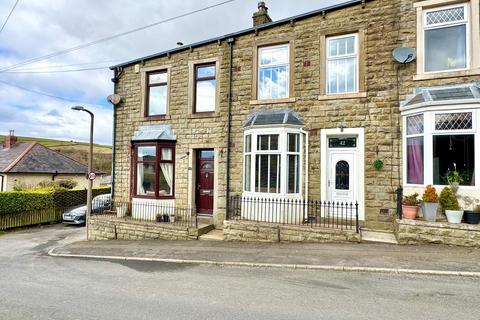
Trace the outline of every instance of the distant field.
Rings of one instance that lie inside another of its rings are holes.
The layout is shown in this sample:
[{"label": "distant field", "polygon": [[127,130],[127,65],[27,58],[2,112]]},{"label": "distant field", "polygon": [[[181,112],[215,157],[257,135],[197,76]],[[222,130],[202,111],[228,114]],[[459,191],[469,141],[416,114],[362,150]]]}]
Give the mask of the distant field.
[{"label": "distant field", "polygon": [[[65,141],[41,138],[23,137],[18,136],[17,138],[19,142],[36,142],[50,148],[86,165],[88,160],[88,150],[89,144],[84,142]],[[94,144],[94,151],[93,164],[94,168],[108,174],[111,172],[112,148],[106,145]],[[0,135],[0,141],[4,141],[5,136]]]}]

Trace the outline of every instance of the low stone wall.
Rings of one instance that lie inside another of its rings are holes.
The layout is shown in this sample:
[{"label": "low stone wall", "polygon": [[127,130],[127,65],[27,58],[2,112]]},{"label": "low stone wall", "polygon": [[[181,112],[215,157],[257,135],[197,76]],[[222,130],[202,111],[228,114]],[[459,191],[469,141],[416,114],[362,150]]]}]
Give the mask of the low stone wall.
[{"label": "low stone wall", "polygon": [[429,222],[418,220],[399,220],[397,219],[395,223],[395,234],[399,244],[440,244],[461,246],[470,247],[480,247],[480,225],[459,224],[455,224],[444,222]]},{"label": "low stone wall", "polygon": [[249,241],[272,242],[284,241],[287,242],[315,242],[319,243],[326,242],[360,242],[360,235],[353,230],[343,230],[320,228],[314,228],[307,226],[283,225],[242,221],[224,221],[223,231],[226,241]]},{"label": "low stone wall", "polygon": [[165,224],[150,222],[140,222],[112,217],[93,217],[89,219],[88,240],[113,240],[117,239],[122,240],[197,240],[198,229],[184,226],[178,226],[170,224]]}]

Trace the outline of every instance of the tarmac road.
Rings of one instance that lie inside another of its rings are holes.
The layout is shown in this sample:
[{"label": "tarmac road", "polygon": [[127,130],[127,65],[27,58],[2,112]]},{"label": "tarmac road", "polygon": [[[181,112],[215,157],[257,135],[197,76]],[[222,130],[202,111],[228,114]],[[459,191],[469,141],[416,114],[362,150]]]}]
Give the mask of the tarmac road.
[{"label": "tarmac road", "polygon": [[101,261],[51,257],[47,255],[48,250],[59,245],[81,240],[85,232],[84,228],[60,225],[53,225],[0,235],[0,319],[229,319],[463,319],[480,320],[480,279],[457,277],[414,276],[382,274],[224,267],[174,264],[150,262]]}]

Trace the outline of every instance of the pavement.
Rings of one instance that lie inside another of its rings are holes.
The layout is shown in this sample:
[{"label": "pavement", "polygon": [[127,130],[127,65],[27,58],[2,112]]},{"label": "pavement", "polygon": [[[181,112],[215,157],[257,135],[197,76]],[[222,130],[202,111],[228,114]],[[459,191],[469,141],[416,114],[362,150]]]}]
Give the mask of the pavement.
[{"label": "pavement", "polygon": [[276,268],[374,272],[414,274],[453,275],[457,276],[480,277],[480,249],[431,245],[427,246],[403,246],[388,244],[365,243],[357,244],[271,243],[207,241],[119,241],[81,241],[51,249],[49,253],[52,256],[114,260],[151,261],[190,264],[204,264],[230,266]]},{"label": "pavement", "polygon": [[[361,319],[395,320],[399,319],[480,320],[480,306],[476,297],[480,296],[480,279],[468,277],[364,272],[335,272],[316,270],[295,270],[272,268],[226,267],[197,264],[118,260],[51,257],[47,253],[53,248],[68,246],[85,237],[85,229],[73,226],[53,225],[6,233],[0,236],[0,319],[17,320],[60,320],[179,319],[243,320],[248,319],[276,320],[305,319],[309,320],[328,319],[356,320]],[[261,255],[263,248],[283,247],[290,244],[253,244]],[[214,253],[222,244],[203,244],[193,241],[188,246],[209,246]],[[312,245],[321,248],[334,250],[334,246]],[[165,242],[172,249],[178,248],[179,244]],[[232,249],[244,244],[228,244]],[[407,247],[415,252],[420,247]],[[438,251],[439,255],[446,252]]]}]

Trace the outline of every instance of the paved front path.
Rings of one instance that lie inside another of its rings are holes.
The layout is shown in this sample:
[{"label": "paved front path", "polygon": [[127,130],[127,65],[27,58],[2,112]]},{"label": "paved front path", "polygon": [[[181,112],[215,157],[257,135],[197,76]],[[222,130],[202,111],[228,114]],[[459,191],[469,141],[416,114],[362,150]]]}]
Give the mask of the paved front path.
[{"label": "paved front path", "polygon": [[341,267],[353,267],[428,270],[462,272],[480,272],[480,249],[470,248],[439,246],[404,246],[384,244],[307,244],[285,243],[236,243],[216,241],[106,241],[88,242],[84,241],[57,248],[52,252],[59,254],[118,257],[148,259],[197,260],[217,262],[238,262],[260,264],[311,265]]},{"label": "paved front path", "polygon": [[[16,320],[43,319],[63,320],[76,319],[207,319],[211,320],[263,319],[348,319],[430,319],[441,320],[446,319],[478,320],[480,316],[480,307],[478,300],[480,293],[480,280],[463,277],[414,276],[383,274],[247,268],[240,268],[129,261],[99,261],[93,260],[56,258],[46,255],[49,249],[82,239],[85,229],[57,225],[0,235],[0,319]],[[172,250],[181,244],[170,243]],[[212,254],[216,254],[214,246],[210,244]],[[203,245],[193,241],[190,245]]]}]

